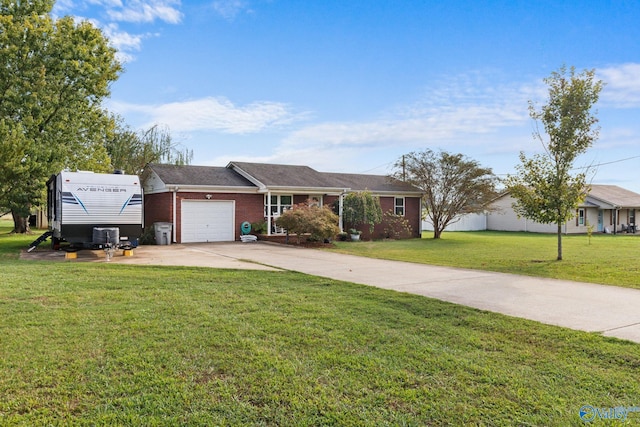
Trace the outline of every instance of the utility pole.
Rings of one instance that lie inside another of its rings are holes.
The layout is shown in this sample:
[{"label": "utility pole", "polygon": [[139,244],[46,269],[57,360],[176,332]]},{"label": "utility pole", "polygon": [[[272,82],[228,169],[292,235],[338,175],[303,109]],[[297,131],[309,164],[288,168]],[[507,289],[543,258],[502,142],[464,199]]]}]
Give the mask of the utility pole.
[{"label": "utility pole", "polygon": [[403,181],[406,181],[406,168],[405,159],[405,155],[402,155],[402,173]]}]

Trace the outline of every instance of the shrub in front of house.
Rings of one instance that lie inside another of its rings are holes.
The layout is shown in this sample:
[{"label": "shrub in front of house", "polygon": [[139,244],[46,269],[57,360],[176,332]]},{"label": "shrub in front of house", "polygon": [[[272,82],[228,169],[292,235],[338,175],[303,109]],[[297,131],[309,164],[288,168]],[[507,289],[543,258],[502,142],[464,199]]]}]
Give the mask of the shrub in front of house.
[{"label": "shrub in front of house", "polygon": [[251,229],[254,234],[263,234],[267,233],[267,223],[265,220],[261,220],[253,223],[251,223]]},{"label": "shrub in front of house", "polygon": [[390,239],[407,239],[412,237],[413,231],[409,221],[403,216],[395,214],[393,210],[388,210],[383,215],[384,233],[383,237]]},{"label": "shrub in front of house", "polygon": [[358,229],[363,226],[369,228],[369,233],[373,233],[375,225],[383,221],[383,215],[379,197],[375,197],[368,191],[350,193],[343,199],[343,219],[345,224],[350,228]]},{"label": "shrub in front of house", "polygon": [[155,233],[154,226],[150,226],[145,228],[144,229],[142,235],[140,236],[138,241],[140,245],[152,245],[156,243],[155,238]]},{"label": "shrub in front of house", "polygon": [[310,207],[308,203],[302,203],[294,205],[292,209],[285,211],[276,221],[277,226],[285,228],[289,234],[296,234],[298,244],[302,234],[309,234],[309,240],[322,241],[332,239],[341,232],[337,224],[339,220],[338,216],[327,206],[319,207],[314,205]]}]

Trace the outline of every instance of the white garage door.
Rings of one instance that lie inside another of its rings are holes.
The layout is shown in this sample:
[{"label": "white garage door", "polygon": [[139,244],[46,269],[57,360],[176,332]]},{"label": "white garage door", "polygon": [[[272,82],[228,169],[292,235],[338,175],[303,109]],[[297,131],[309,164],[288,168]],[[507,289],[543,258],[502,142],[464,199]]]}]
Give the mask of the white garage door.
[{"label": "white garage door", "polygon": [[202,242],[235,241],[234,201],[183,200],[181,204],[182,211],[181,228],[181,243]]}]

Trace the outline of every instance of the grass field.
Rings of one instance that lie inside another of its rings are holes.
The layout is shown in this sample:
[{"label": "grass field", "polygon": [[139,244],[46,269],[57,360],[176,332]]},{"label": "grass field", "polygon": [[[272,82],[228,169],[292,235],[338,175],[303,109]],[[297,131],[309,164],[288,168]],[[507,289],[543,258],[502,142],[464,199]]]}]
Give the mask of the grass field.
[{"label": "grass field", "polygon": [[441,240],[429,238],[393,241],[353,242],[336,242],[338,252],[378,258],[400,260],[421,263],[477,269],[605,284],[635,288],[640,288],[640,235],[611,235],[595,234],[590,239],[585,235],[575,235],[563,236],[563,261],[556,261],[557,251],[557,239],[555,235],[531,233],[519,233],[483,231],[479,232],[455,232],[443,233]]},{"label": "grass field", "polygon": [[[640,345],[588,333],[578,332],[471,309],[416,296],[288,272],[264,272],[66,262],[18,261],[16,252],[36,237],[9,236],[0,228],[0,328],[0,425],[262,425],[266,426],[479,425],[529,425],[552,426],[585,425],[578,413],[583,405],[606,408],[640,406]],[[640,423],[640,413],[629,413],[625,424]],[[609,425],[625,425],[620,419]]]}]

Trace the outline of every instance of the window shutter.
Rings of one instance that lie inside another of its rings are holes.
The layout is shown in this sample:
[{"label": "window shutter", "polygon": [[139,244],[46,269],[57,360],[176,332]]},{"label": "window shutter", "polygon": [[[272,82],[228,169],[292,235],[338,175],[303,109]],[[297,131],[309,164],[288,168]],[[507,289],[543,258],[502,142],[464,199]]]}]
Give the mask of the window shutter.
[{"label": "window shutter", "polygon": [[576,216],[575,225],[578,226],[579,224],[579,211],[580,210],[576,209]]}]

